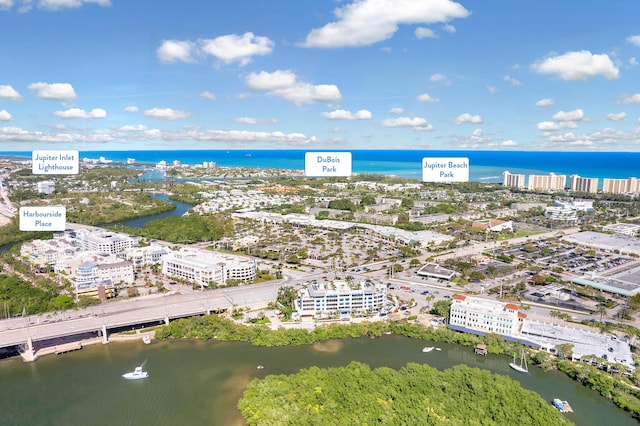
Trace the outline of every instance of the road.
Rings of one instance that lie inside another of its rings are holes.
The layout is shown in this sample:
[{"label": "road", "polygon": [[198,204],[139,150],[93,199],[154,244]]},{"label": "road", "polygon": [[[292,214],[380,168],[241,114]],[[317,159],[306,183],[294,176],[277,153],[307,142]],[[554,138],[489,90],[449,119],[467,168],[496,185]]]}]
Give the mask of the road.
[{"label": "road", "polygon": [[106,327],[107,329],[161,321],[167,318],[175,318],[196,315],[217,310],[249,306],[265,306],[276,298],[278,288],[286,282],[281,280],[252,285],[175,295],[156,295],[109,303],[94,307],[61,313],[8,319],[0,321],[0,348],[25,343],[29,338],[35,341],[44,340],[78,334],[95,332]]}]

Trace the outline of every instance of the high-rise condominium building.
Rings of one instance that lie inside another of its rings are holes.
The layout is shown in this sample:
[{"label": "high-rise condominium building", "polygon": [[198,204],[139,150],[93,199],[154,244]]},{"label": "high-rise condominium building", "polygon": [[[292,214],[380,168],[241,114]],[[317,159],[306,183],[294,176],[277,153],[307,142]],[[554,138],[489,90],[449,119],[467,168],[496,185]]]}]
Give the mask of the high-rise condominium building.
[{"label": "high-rise condominium building", "polygon": [[630,177],[626,179],[617,179],[603,178],[603,187],[602,189],[603,193],[622,194],[632,193],[636,193],[640,192],[640,180],[634,177]]},{"label": "high-rise condominium building", "polygon": [[529,175],[528,185],[528,189],[534,191],[563,191],[566,186],[566,175],[556,175],[555,173],[551,173],[548,175]]},{"label": "high-rise condominium building", "polygon": [[570,177],[569,190],[576,192],[597,193],[598,189],[598,178],[591,178],[581,177],[578,175],[571,175]]},{"label": "high-rise condominium building", "polygon": [[513,187],[522,189],[525,188],[525,174],[512,174],[508,171],[503,171],[503,178],[502,185],[508,187]]}]

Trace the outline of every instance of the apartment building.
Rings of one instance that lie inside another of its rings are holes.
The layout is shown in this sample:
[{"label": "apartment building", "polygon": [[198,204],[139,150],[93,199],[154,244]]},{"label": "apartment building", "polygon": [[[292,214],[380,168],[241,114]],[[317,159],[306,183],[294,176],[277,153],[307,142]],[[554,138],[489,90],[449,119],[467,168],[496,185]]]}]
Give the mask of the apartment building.
[{"label": "apartment building", "polygon": [[342,315],[356,315],[383,309],[387,298],[387,287],[383,284],[374,284],[368,281],[353,284],[340,280],[336,280],[330,283],[313,284],[299,290],[295,305],[299,316],[307,316],[324,317]]},{"label": "apartment building", "polygon": [[581,177],[578,175],[571,175],[569,181],[569,190],[576,192],[581,192],[590,193],[594,194],[598,192],[598,188],[599,178],[589,178]]}]

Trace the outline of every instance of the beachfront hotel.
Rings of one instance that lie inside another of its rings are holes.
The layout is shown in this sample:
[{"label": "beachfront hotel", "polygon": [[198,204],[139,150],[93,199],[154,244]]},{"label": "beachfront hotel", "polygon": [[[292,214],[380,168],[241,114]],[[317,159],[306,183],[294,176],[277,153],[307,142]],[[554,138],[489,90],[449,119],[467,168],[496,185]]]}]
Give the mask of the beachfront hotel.
[{"label": "beachfront hotel", "polygon": [[226,285],[228,280],[236,280],[246,282],[255,280],[257,267],[254,259],[238,256],[217,253],[185,247],[162,257],[162,274],[167,277],[203,286],[216,285]]},{"label": "beachfront hotel", "polygon": [[330,283],[313,284],[299,290],[295,304],[297,313],[302,316],[326,317],[340,315],[356,315],[381,310],[385,305],[387,298],[387,287],[383,284],[374,284],[368,281],[357,284],[352,284],[342,280],[336,280]]}]

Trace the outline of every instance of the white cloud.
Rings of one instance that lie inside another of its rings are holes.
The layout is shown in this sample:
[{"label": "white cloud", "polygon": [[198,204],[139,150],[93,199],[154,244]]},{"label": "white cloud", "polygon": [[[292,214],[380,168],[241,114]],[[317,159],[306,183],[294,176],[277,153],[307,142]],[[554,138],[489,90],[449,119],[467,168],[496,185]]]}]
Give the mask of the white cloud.
[{"label": "white cloud", "polygon": [[444,84],[449,84],[449,80],[447,79],[446,75],[442,74],[432,74],[429,79],[432,82],[440,82]]},{"label": "white cloud", "polygon": [[441,99],[432,97],[427,93],[422,93],[424,94],[420,94],[417,98],[418,101],[430,103],[437,103],[441,101],[439,100]]},{"label": "white cloud", "polygon": [[9,121],[12,119],[12,115],[5,109],[1,109],[3,110],[0,110],[0,122]]},{"label": "white cloud", "polygon": [[169,131],[156,129],[148,129],[137,126],[126,127],[119,129],[84,129],[71,133],[61,126],[58,131],[47,133],[40,131],[29,131],[16,127],[0,126],[0,142],[6,142],[32,144],[36,142],[74,144],[89,144],[93,143],[102,144],[109,142],[127,140],[132,137],[137,141],[145,140],[150,141],[162,140],[175,142],[182,141],[190,143],[199,142],[223,142],[241,145],[252,143],[268,143],[286,146],[302,147],[317,144],[319,140],[314,136],[310,136],[300,133],[286,133],[278,131],[270,132],[259,132],[230,130],[206,130],[196,129],[192,127]]},{"label": "white cloud", "polygon": [[635,93],[637,94],[629,95],[623,95],[622,98],[622,103],[627,104],[640,104],[640,93]]},{"label": "white cloud", "polygon": [[468,113],[464,113],[460,115],[452,122],[457,125],[467,123],[475,124],[479,124],[483,123],[481,116],[477,115],[472,115]]},{"label": "white cloud", "polygon": [[137,106],[126,106],[124,109],[125,112],[133,113],[137,113],[139,110]]},{"label": "white cloud", "polygon": [[138,132],[147,130],[147,127],[144,125],[138,124],[140,125],[125,125],[120,127],[121,132],[122,131],[129,132]]},{"label": "white cloud", "polygon": [[212,93],[208,91],[202,91],[199,96],[202,98],[211,100],[215,100],[216,98],[215,94]]},{"label": "white cloud", "polygon": [[393,128],[400,127],[407,127],[419,131],[430,131],[434,130],[433,126],[427,123],[426,119],[419,117],[400,117],[387,119],[381,123],[383,127]]},{"label": "white cloud", "polygon": [[0,10],[6,10],[10,9],[13,5],[13,0],[0,0]]},{"label": "white cloud", "polygon": [[522,86],[523,84],[523,83],[516,79],[508,75],[503,76],[503,80],[510,83],[511,85],[516,86]]},{"label": "white cloud", "polygon": [[478,128],[479,129],[475,129],[472,133],[472,136],[476,138],[478,138],[482,137],[484,133],[482,129]]},{"label": "white cloud", "polygon": [[640,130],[637,129],[629,132],[625,132],[609,128],[579,135],[570,132],[559,135],[553,135],[549,136],[549,141],[554,148],[559,145],[566,147],[580,148],[583,147],[609,149],[613,147],[623,147],[637,144],[637,141],[640,136]]},{"label": "white cloud", "polygon": [[33,83],[28,86],[29,89],[35,91],[38,97],[43,99],[64,100],[71,100],[76,98],[76,94],[71,84],[67,83],[55,83],[51,84],[42,82],[36,82],[38,83]]},{"label": "white cloud", "polygon": [[535,105],[538,107],[549,107],[554,105],[555,103],[553,99],[549,98],[544,98],[539,100],[538,100]]},{"label": "white cloud", "polygon": [[606,118],[611,121],[620,121],[625,119],[627,115],[625,112],[620,112],[618,113],[609,113],[605,115]]},{"label": "white cloud", "polygon": [[81,7],[85,4],[90,4],[88,3],[96,4],[103,7],[107,7],[111,5],[110,0],[39,0],[37,4],[39,8],[43,9],[52,10],[57,10],[69,8],[77,8]]},{"label": "white cloud", "polygon": [[20,100],[22,97],[12,86],[8,85],[0,85],[0,99]]},{"label": "white cloud", "polygon": [[60,111],[55,111],[54,114],[57,117],[67,119],[73,119],[78,118],[85,119],[106,118],[107,114],[105,110],[101,108],[96,108],[90,111],[86,111],[82,109],[76,108],[71,108],[66,110]]},{"label": "white cloud", "polygon": [[404,109],[400,107],[395,107],[390,109],[390,113],[396,114],[400,114],[404,112]]},{"label": "white cloud", "polygon": [[189,112],[181,110],[174,110],[170,108],[153,108],[153,109],[144,110],[143,114],[148,117],[151,117],[170,121],[187,118],[191,115]]},{"label": "white cloud", "polygon": [[370,120],[372,117],[372,113],[367,110],[360,110],[355,113],[353,113],[350,111],[342,109],[338,109],[330,112],[323,112],[322,115],[326,118],[332,120]]},{"label": "white cloud", "polygon": [[262,70],[260,73],[250,73],[245,80],[245,83],[248,89],[256,91],[261,90],[272,90],[281,89],[292,86],[296,84],[297,76],[292,71],[286,70],[278,70],[271,73]]},{"label": "white cloud", "polygon": [[446,24],[442,26],[442,29],[447,32],[451,33],[455,33],[456,32],[456,28],[452,25],[450,24]]},{"label": "white cloud", "polygon": [[626,39],[628,42],[637,46],[640,46],[640,35],[632,35],[634,36],[630,36]]},{"label": "white cloud", "polygon": [[636,66],[638,63],[638,61],[636,57],[631,57],[628,61],[631,66]]},{"label": "white cloud", "polygon": [[497,87],[493,86],[486,86],[487,91],[491,94],[494,94],[499,92],[499,89]]},{"label": "white cloud", "polygon": [[501,143],[501,146],[506,147],[513,147],[518,146],[518,143],[515,141],[508,139],[510,140],[506,140]]},{"label": "white cloud", "polygon": [[157,49],[156,53],[159,60],[164,63],[185,62],[194,62],[194,56],[196,47],[194,43],[190,41],[168,40],[163,40],[161,46]]},{"label": "white cloud", "polygon": [[263,71],[259,73],[251,73],[246,77],[245,82],[247,88],[254,91],[263,90],[267,90],[270,95],[274,95],[280,97],[297,105],[309,104],[317,101],[324,102],[333,102],[340,101],[342,97],[338,87],[334,85],[314,85],[304,82],[299,82],[296,75],[292,72],[288,70],[278,70],[271,73]]},{"label": "white cloud", "polygon": [[578,124],[574,121],[563,121],[559,122],[553,121],[544,121],[538,123],[537,126],[538,130],[549,131],[553,131],[561,129],[573,128],[577,128]]},{"label": "white cloud", "polygon": [[235,119],[234,118],[234,122],[242,124],[247,124],[254,125],[259,123],[260,122],[258,119],[250,117],[239,117]]},{"label": "white cloud", "polygon": [[543,59],[531,65],[531,68],[536,72],[543,74],[557,74],[561,79],[570,81],[583,80],[600,75],[610,80],[619,78],[619,69],[616,67],[607,54],[594,54],[586,50],[570,52],[564,54]]},{"label": "white cloud", "polygon": [[241,66],[248,64],[251,60],[252,56],[257,55],[263,56],[270,54],[273,50],[274,42],[267,37],[257,36],[250,32],[247,32],[242,35],[237,35],[233,34],[218,37],[214,39],[207,39],[199,40],[200,45],[203,52],[214,56],[227,64],[237,62]]},{"label": "white cloud", "polygon": [[581,121],[584,117],[584,111],[581,109],[575,109],[577,110],[567,111],[568,112],[562,111],[558,111],[552,118],[552,120],[559,121]]},{"label": "white cloud", "polygon": [[437,38],[437,37],[436,33],[432,30],[428,28],[424,27],[419,27],[415,29],[415,34],[416,38],[420,39],[429,38]]},{"label": "white cloud", "polygon": [[455,18],[466,18],[470,13],[461,4],[448,0],[415,1],[411,0],[359,0],[333,11],[338,20],[317,29],[313,29],[307,36],[303,45],[307,47],[323,47],[327,48],[351,46],[361,46],[370,45],[391,38],[398,29],[399,25],[446,23]]}]

